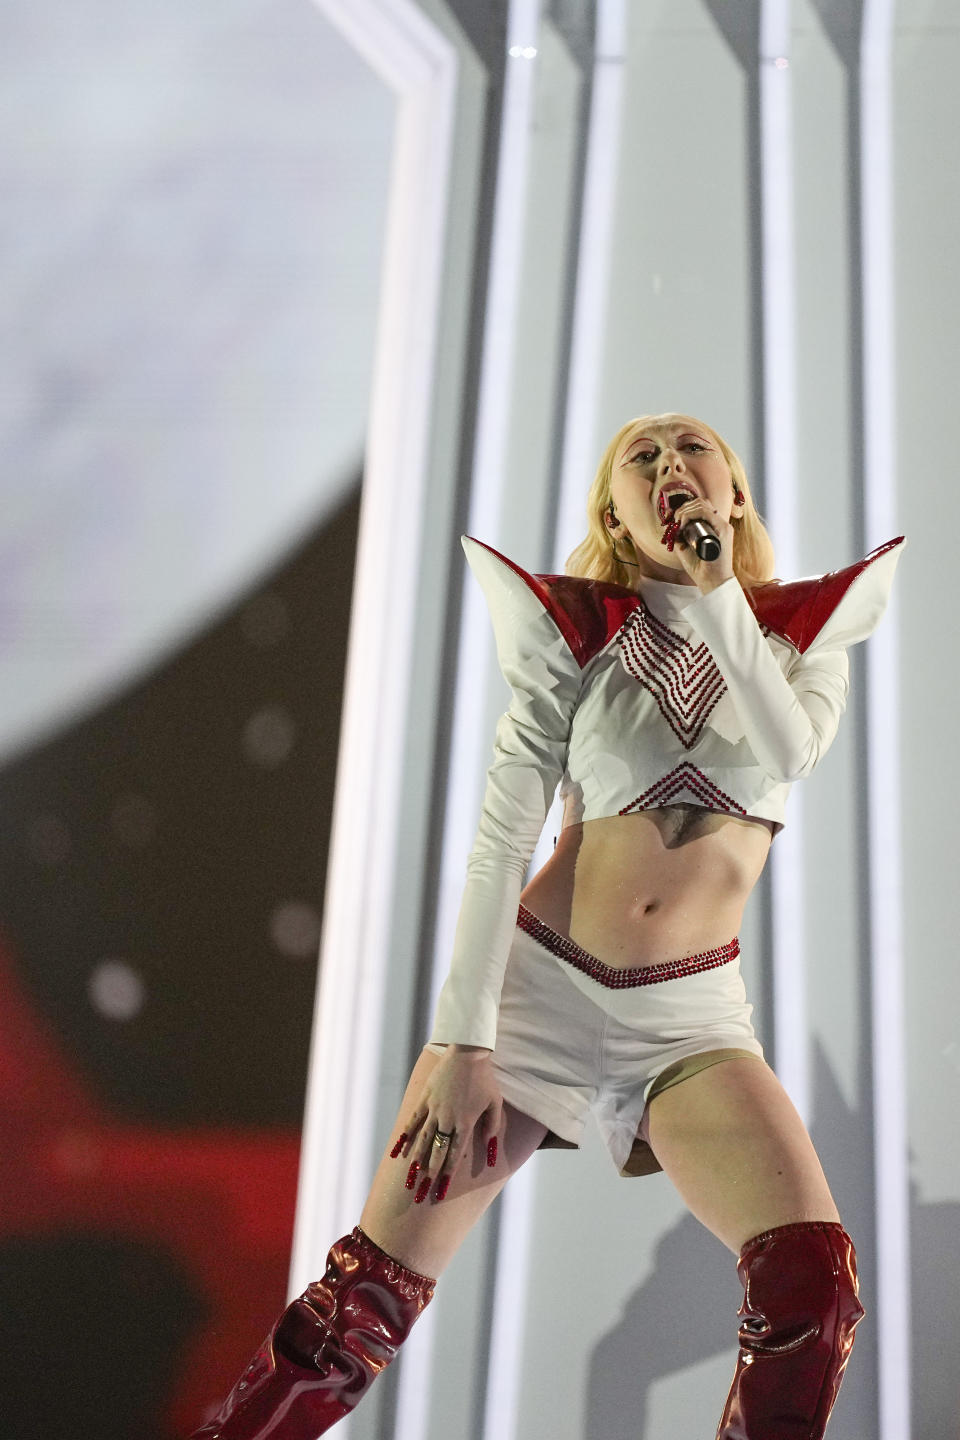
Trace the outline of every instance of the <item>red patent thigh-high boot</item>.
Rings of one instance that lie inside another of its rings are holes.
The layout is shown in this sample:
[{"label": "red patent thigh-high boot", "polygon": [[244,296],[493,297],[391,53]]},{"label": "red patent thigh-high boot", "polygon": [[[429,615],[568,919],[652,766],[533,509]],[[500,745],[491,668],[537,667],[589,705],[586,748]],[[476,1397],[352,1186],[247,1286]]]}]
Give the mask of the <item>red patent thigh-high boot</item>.
[{"label": "red patent thigh-high boot", "polygon": [[331,1247],[324,1276],[287,1307],[215,1417],[192,1435],[192,1440],[315,1440],[357,1404],[378,1374],[389,1364],[411,1327],[433,1295],[434,1281],[403,1267],[373,1243],[358,1227]]},{"label": "red patent thigh-high boot", "polygon": [[833,1222],[800,1222],[775,1228],[752,1239],[742,1249],[737,1269],[744,1287],[739,1337],[741,1346],[734,1378],[717,1434],[717,1440],[821,1440],[853,1345],[854,1328],[865,1313],[859,1301],[854,1245],[841,1225]]}]

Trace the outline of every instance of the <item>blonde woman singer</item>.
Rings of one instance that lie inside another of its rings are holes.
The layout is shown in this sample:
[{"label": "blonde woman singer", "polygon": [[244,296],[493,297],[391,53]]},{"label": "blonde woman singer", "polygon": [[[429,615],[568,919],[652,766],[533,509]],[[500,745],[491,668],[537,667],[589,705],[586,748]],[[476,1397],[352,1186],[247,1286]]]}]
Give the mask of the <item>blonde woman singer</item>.
[{"label": "blonde woman singer", "polygon": [[[744,1290],[736,1370],[718,1428],[718,1440],[816,1440],[823,1435],[861,1315],[854,1254],[809,1135],[755,1039],[739,967],[738,928],[783,817],[789,786],[812,771],[836,734],[848,686],[847,647],[871,634],[883,611],[903,539],[894,540],[844,570],[791,583],[772,581],[773,553],[739,458],[709,424],[673,412],[629,421],[609,442],[588,497],[589,532],[561,576],[534,576],[474,539],[463,545],[488,601],[512,702],[499,723],[447,981],[357,1228],[330,1248],[326,1273],[284,1312],[218,1413],[195,1440],[315,1440],[354,1406],[396,1352],[464,1237],[513,1174],[543,1145],[577,1146],[590,1111],[622,1175],[665,1171],[693,1214],[735,1254]],[[564,804],[563,828],[550,859],[521,891],[528,865],[558,783]]]}]

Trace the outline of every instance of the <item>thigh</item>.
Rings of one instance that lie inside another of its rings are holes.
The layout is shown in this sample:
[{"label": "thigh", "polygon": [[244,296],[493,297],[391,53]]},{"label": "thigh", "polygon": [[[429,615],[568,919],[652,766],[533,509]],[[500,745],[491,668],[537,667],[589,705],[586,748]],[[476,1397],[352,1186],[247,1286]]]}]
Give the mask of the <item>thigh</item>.
[{"label": "thigh", "polygon": [[478,1136],[472,1152],[464,1156],[444,1200],[437,1204],[430,1199],[415,1205],[414,1192],[404,1187],[409,1165],[402,1156],[393,1160],[389,1153],[399,1135],[401,1119],[408,1114],[439,1057],[424,1049],[413,1072],[360,1219],[362,1230],[382,1249],[409,1268],[434,1278],[441,1274],[468,1233],[512,1175],[536,1151],[548,1128],[505,1103],[496,1164],[492,1169],[486,1163],[486,1140]]},{"label": "thigh", "polygon": [[771,1069],[760,1059],[736,1059],[717,1064],[662,1092],[650,1104],[648,1121],[651,1147],[691,1212],[736,1254],[747,1240],[770,1228],[800,1220],[837,1221],[839,1217],[814,1147],[797,1111]]}]

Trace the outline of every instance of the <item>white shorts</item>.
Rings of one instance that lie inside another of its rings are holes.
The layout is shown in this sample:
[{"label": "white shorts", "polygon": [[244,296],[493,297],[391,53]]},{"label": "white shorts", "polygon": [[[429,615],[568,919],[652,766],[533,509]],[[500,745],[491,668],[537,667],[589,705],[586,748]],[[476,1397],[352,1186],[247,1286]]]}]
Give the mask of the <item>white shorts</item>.
[{"label": "white shorts", "polygon": [[[593,1113],[616,1166],[623,1175],[646,1174],[661,1168],[650,1149],[646,1125],[647,1104],[654,1095],[713,1064],[728,1059],[764,1056],[754,1033],[739,966],[737,943],[667,964],[624,971],[609,968],[521,907],[504,977],[493,1063],[504,1100],[549,1128],[544,1146],[579,1147],[588,1113]],[[428,1049],[441,1054],[445,1045],[430,1041]]]}]

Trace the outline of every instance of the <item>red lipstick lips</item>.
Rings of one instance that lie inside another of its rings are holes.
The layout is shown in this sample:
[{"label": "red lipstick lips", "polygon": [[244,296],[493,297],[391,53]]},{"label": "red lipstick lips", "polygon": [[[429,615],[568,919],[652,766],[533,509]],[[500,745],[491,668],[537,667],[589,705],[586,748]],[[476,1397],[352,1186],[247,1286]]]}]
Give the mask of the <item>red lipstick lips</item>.
[{"label": "red lipstick lips", "polygon": [[665,487],[660,493],[657,500],[657,510],[660,521],[663,526],[670,524],[673,516],[673,508],[669,503],[669,496],[681,494],[687,499],[695,498],[694,492],[684,484],[677,483]]}]

